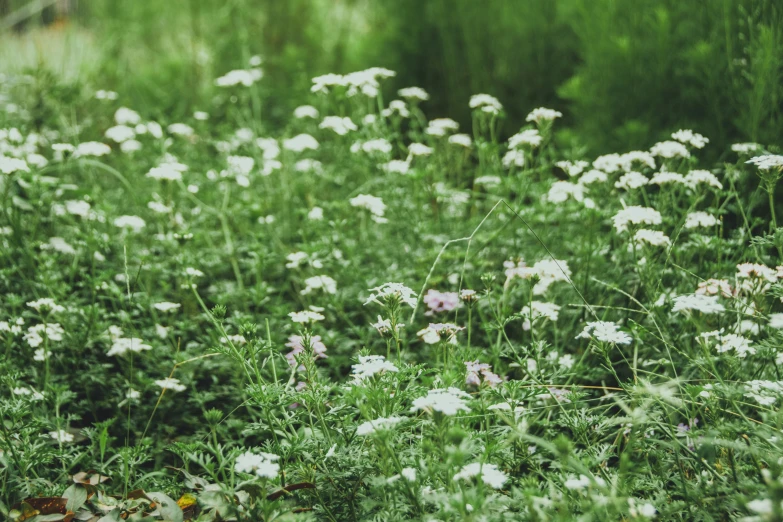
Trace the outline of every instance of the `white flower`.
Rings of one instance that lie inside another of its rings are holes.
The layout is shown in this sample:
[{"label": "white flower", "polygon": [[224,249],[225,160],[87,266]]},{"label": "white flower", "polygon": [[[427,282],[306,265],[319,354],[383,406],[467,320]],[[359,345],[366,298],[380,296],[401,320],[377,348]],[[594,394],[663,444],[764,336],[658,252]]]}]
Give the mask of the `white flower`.
[{"label": "white flower", "polygon": [[146,177],[160,180],[177,181],[182,180],[182,172],[187,171],[187,166],[177,163],[171,163],[165,162],[156,167],[151,168]]},{"label": "white flower", "polygon": [[66,443],[73,442],[74,436],[70,433],[64,430],[60,429],[60,430],[49,432],[49,436],[55,440],[60,443]]},{"label": "white flower", "polygon": [[[584,475],[580,475],[578,478],[573,476],[567,479],[564,483],[564,485],[567,489],[580,491],[585,489],[589,487],[593,482],[590,478]],[[604,486],[605,482],[599,477],[595,477],[594,483],[600,486]]]},{"label": "white flower", "polygon": [[568,282],[571,276],[571,272],[567,262],[563,260],[545,259],[535,263],[532,268],[533,272],[539,277],[539,280],[533,288],[534,295],[543,295],[553,283],[560,282]]},{"label": "white flower", "polygon": [[135,152],[142,148],[142,143],[134,139],[130,139],[120,144],[120,149],[123,153],[127,154]]},{"label": "white flower", "polygon": [[769,315],[769,327],[777,329],[783,329],[783,313],[774,313]]},{"label": "white flower", "polygon": [[319,125],[319,128],[324,129],[329,129],[342,136],[346,134],[350,131],[354,131],[358,129],[355,123],[348,117],[330,116],[326,116]]},{"label": "white flower", "polygon": [[479,185],[490,186],[488,187],[499,185],[502,181],[500,177],[498,176],[486,175],[488,176],[481,176],[474,179],[474,185]]},{"label": "white flower", "polygon": [[326,317],[317,312],[309,310],[297,312],[292,312],[288,314],[291,319],[294,323],[298,323],[302,324],[311,322],[315,322],[323,320]]},{"label": "white flower", "polygon": [[538,129],[528,129],[514,135],[509,138],[508,145],[510,149],[515,149],[522,145],[526,145],[532,148],[538,147],[543,142],[543,138],[539,133]]},{"label": "white flower", "polygon": [[674,297],[674,305],[671,311],[676,312],[691,310],[696,310],[706,314],[720,313],[724,311],[725,307],[718,302],[718,296],[712,295],[693,294]]},{"label": "white flower", "polygon": [[449,132],[458,130],[459,124],[455,121],[449,118],[437,118],[429,121],[428,126],[425,130],[425,133],[434,136],[444,136]]},{"label": "white flower", "polygon": [[451,144],[458,145],[469,149],[472,145],[472,141],[471,137],[467,134],[456,134],[449,136],[448,141]]},{"label": "white flower", "polygon": [[286,258],[288,261],[285,266],[292,269],[298,268],[301,264],[307,260],[309,256],[306,252],[299,251],[287,254]]},{"label": "white flower", "polygon": [[94,142],[87,142],[81,143],[77,146],[72,155],[74,158],[94,156],[101,156],[109,154],[111,152],[111,148],[107,145],[102,143],[92,141]]},{"label": "white flower", "polygon": [[587,322],[583,330],[576,338],[595,339],[599,341],[615,344],[630,344],[633,338],[628,334],[619,330],[619,325],[613,322],[605,321]]},{"label": "white flower", "polygon": [[381,138],[375,139],[364,142],[357,142],[352,145],[351,150],[353,152],[357,152],[361,150],[369,154],[379,154],[383,155],[390,154],[393,148],[391,144],[388,140]]},{"label": "white flower", "polygon": [[654,174],[652,178],[650,179],[649,184],[655,184],[659,185],[670,184],[685,184],[685,178],[681,174],[667,171],[661,171],[661,172]]},{"label": "white flower", "polygon": [[464,466],[454,477],[454,481],[463,480],[467,480],[471,478],[479,476],[485,484],[495,489],[501,489],[508,479],[507,475],[498,469],[496,465],[492,464],[475,462]]},{"label": "white flower", "polygon": [[7,175],[19,171],[29,172],[30,171],[29,167],[25,161],[21,159],[9,157],[0,154],[0,172]]},{"label": "white flower", "polygon": [[706,184],[717,189],[722,189],[723,186],[714,174],[706,170],[693,170],[687,174],[684,180],[685,182],[690,188],[695,189],[698,184]]},{"label": "white flower", "polygon": [[351,206],[366,209],[372,214],[376,222],[383,222],[387,221],[383,217],[385,213],[386,206],[381,198],[365,194],[360,194],[355,197],[350,199]]},{"label": "white flower", "polygon": [[570,354],[566,354],[561,356],[557,359],[559,365],[566,369],[572,368],[575,363],[574,357]]},{"label": "white flower", "polygon": [[421,337],[424,342],[428,344],[435,344],[441,341],[445,335],[446,342],[456,343],[456,334],[465,328],[449,323],[430,323],[427,327],[417,332],[417,336]]},{"label": "white flower", "polygon": [[[35,348],[43,344],[44,339],[57,342],[62,341],[65,332],[61,325],[57,323],[48,323],[46,324],[38,324],[31,327],[25,332],[24,337],[25,340],[30,347]],[[40,358],[36,358],[36,360],[43,360],[43,348],[40,351]]]},{"label": "white flower", "polygon": [[329,294],[335,294],[337,290],[336,287],[336,281],[331,277],[324,275],[316,276],[305,279],[305,288],[300,293],[304,295],[310,294],[313,290],[320,289]]},{"label": "white flower", "polygon": [[529,305],[527,305],[523,308],[521,313],[524,318],[531,318],[531,305],[532,307],[532,319],[544,318],[550,321],[556,322],[559,316],[560,306],[553,303],[534,301]]},{"label": "white flower", "polygon": [[526,120],[528,122],[535,122],[539,124],[543,121],[552,121],[557,118],[562,117],[562,113],[556,110],[540,107],[533,110],[527,115]]},{"label": "white flower", "polygon": [[480,108],[486,112],[494,113],[498,113],[503,110],[503,107],[499,100],[493,96],[486,94],[477,94],[470,97],[469,106],[472,109]]},{"label": "white flower", "polygon": [[27,306],[34,309],[38,312],[41,312],[42,310],[49,311],[53,313],[59,313],[65,311],[65,307],[57,304],[55,302],[52,298],[40,298],[40,299],[26,303]]},{"label": "white flower", "polygon": [[207,112],[201,111],[195,111],[193,114],[193,118],[199,121],[205,121],[209,119],[209,115]]},{"label": "white flower", "polygon": [[613,219],[615,229],[619,232],[623,232],[627,230],[629,224],[644,224],[657,225],[662,223],[662,216],[657,210],[648,207],[634,206],[630,206],[616,213]]},{"label": "white flower", "polygon": [[671,135],[672,139],[676,140],[684,144],[686,144],[698,149],[702,149],[709,141],[709,139],[688,129],[684,130],[679,130]]},{"label": "white flower", "polygon": [[75,248],[62,238],[58,237],[51,237],[48,242],[41,245],[42,250],[53,250],[65,254],[71,255],[75,255],[77,252]]},{"label": "white flower", "polygon": [[294,170],[298,172],[310,172],[312,171],[319,172],[322,170],[322,166],[321,162],[310,158],[306,158],[296,162],[294,165]]},{"label": "white flower", "polygon": [[352,365],[352,373],[356,381],[359,382],[371,377],[377,374],[381,374],[387,372],[399,372],[398,368],[392,363],[386,360],[384,356],[378,355],[370,355],[368,356],[359,356],[359,363]]},{"label": "white flower", "polygon": [[525,163],[525,156],[523,151],[513,149],[506,152],[502,159],[503,166],[507,169],[513,166],[518,167],[524,167]]},{"label": "white flower", "polygon": [[115,91],[98,90],[95,94],[96,99],[103,100],[117,100],[118,95]]},{"label": "white flower", "polygon": [[564,181],[555,181],[551,187],[547,195],[547,201],[554,203],[563,203],[570,197],[577,201],[583,201],[585,188],[581,185]]},{"label": "white flower", "polygon": [[767,498],[768,499],[758,499],[750,501],[745,505],[749,510],[761,515],[771,515],[773,512],[773,507],[772,500]]},{"label": "white flower", "polygon": [[152,346],[145,344],[140,338],[127,338],[119,337],[114,339],[110,350],[107,352],[107,356],[118,356],[123,355],[128,352],[140,353],[142,351],[147,351],[152,349]]},{"label": "white flower", "polygon": [[414,468],[408,467],[401,469],[401,476],[410,482],[415,482],[416,480],[417,474],[417,470]]},{"label": "white flower", "polygon": [[137,112],[125,107],[121,107],[116,110],[114,116],[115,122],[119,125],[135,125],[141,123],[141,116]]},{"label": "white flower", "polygon": [[134,232],[139,232],[146,226],[146,222],[141,218],[137,216],[132,216],[127,215],[118,217],[114,221],[114,225],[120,228],[130,229]]},{"label": "white flower", "polygon": [[406,87],[398,90],[398,95],[403,98],[411,100],[425,101],[429,99],[429,94],[423,89],[419,87]]},{"label": "white flower", "polygon": [[294,111],[294,117],[298,119],[307,118],[317,119],[319,117],[319,113],[317,109],[310,105],[298,106]]},{"label": "white flower", "polygon": [[178,379],[174,378],[166,378],[154,381],[154,383],[165,390],[171,390],[175,392],[180,392],[185,390],[186,386],[182,385]]},{"label": "white flower", "polygon": [[244,473],[255,474],[261,477],[273,479],[277,476],[280,470],[280,466],[275,462],[280,459],[277,455],[261,452],[257,454],[250,451],[247,451],[236,458],[235,464],[234,468],[236,472]]},{"label": "white flower", "polygon": [[364,96],[373,97],[378,95],[380,86],[378,79],[382,79],[391,77],[397,74],[393,71],[378,67],[373,67],[363,71],[359,71],[343,75],[330,73],[316,77],[312,79],[313,85],[310,92],[328,92],[328,87],[339,86],[348,87],[346,93],[349,97],[354,96],[361,92]]},{"label": "white flower", "polygon": [[580,160],[575,162],[567,161],[559,161],[554,164],[563,170],[567,173],[569,177],[573,177],[577,176],[582,173],[587,166],[589,166],[589,162]]},{"label": "white flower", "polygon": [[449,416],[455,415],[460,411],[471,412],[465,401],[470,398],[470,395],[463,391],[452,387],[445,389],[436,389],[430,390],[426,396],[415,399],[411,409],[411,413],[420,410],[429,412],[436,411]]},{"label": "white flower", "polygon": [[719,224],[719,220],[714,216],[706,212],[700,211],[687,213],[685,224],[684,222],[684,228],[689,229],[703,227],[707,228]]},{"label": "white flower", "polygon": [[156,334],[157,334],[159,338],[163,339],[167,338],[169,333],[170,327],[165,327],[159,324],[155,325]]},{"label": "white flower", "polygon": [[423,156],[430,155],[434,152],[432,148],[421,143],[412,143],[408,146],[409,154],[412,156]]},{"label": "white flower", "polygon": [[657,156],[665,158],[686,158],[690,157],[690,153],[686,147],[680,143],[675,141],[666,141],[657,143],[650,149],[650,153],[654,156]]},{"label": "white flower", "polygon": [[383,301],[387,301],[390,299],[397,299],[413,308],[417,306],[417,295],[414,291],[400,283],[386,283],[376,288],[370,289],[372,293],[364,303],[366,305],[372,302],[384,305]]},{"label": "white flower", "polygon": [[170,134],[183,136],[187,137],[194,134],[194,129],[188,125],[183,123],[173,123],[167,127],[167,130]]},{"label": "white flower", "polygon": [[157,201],[150,201],[147,205],[149,209],[157,213],[166,214],[172,212],[173,209]]},{"label": "white flower", "polygon": [[748,354],[752,355],[756,353],[755,347],[751,346],[751,341],[745,337],[735,334],[723,334],[722,331],[712,331],[701,334],[700,338],[709,340],[713,339],[717,340],[716,349],[717,353],[724,353],[730,351],[734,351],[739,358],[745,358]]},{"label": "white flower", "polygon": [[593,169],[582,175],[577,182],[581,185],[589,185],[595,183],[603,183],[607,181],[608,177],[606,173],[597,169]]},{"label": "white flower", "polygon": [[410,162],[403,160],[392,160],[379,166],[388,173],[404,174],[403,175],[408,173],[410,168]]},{"label": "white flower", "polygon": [[739,143],[731,145],[731,150],[735,152],[742,153],[747,153],[752,152],[758,150],[763,147],[757,143],[747,142],[745,143]]},{"label": "white flower", "polygon": [[130,140],[134,138],[136,134],[133,128],[129,127],[125,125],[117,125],[106,130],[104,136],[109,139],[117,143],[122,143],[126,141]]},{"label": "white flower", "polygon": [[392,116],[395,112],[399,114],[400,117],[404,118],[408,118],[410,115],[410,113],[405,102],[401,100],[394,100],[389,103],[389,107],[381,112],[382,117],[388,117]]},{"label": "white flower", "polygon": [[315,138],[308,134],[300,134],[294,137],[283,141],[283,147],[284,149],[296,152],[301,152],[305,150],[317,150],[319,147],[319,143]]},{"label": "white flower", "polygon": [[64,208],[68,214],[75,215],[81,217],[87,217],[89,213],[91,207],[89,203],[85,201],[77,200],[65,201]]},{"label": "white flower", "polygon": [[405,420],[406,419],[396,416],[385,418],[380,418],[360,424],[357,428],[356,435],[361,436],[369,435],[379,430],[385,430]]},{"label": "white flower", "polygon": [[770,406],[776,403],[778,399],[783,393],[783,381],[773,382],[775,381],[753,380],[745,383],[746,391],[745,396],[752,398],[757,401],[760,405],[766,406]]},{"label": "white flower", "polygon": [[203,277],[205,273],[200,270],[191,267],[187,267],[185,270],[185,274],[190,277]]},{"label": "white flower", "polygon": [[716,295],[720,293],[723,297],[729,298],[733,297],[732,287],[726,279],[716,279],[712,278],[707,280],[699,282],[697,289],[695,292],[697,294]]},{"label": "white flower", "polygon": [[315,206],[308,213],[308,219],[315,221],[319,221],[323,219],[323,209],[320,207]]},{"label": "white flower", "polygon": [[[257,138],[255,141],[256,145],[263,151],[263,158],[266,160],[273,160],[279,157],[280,151],[280,147],[276,139],[272,138]],[[317,150],[319,144],[310,135],[300,135],[293,139],[297,139],[301,136],[309,136],[310,140],[312,140],[311,145],[314,143],[314,147],[310,147]],[[309,141],[308,138],[300,138],[304,141]]]},{"label": "white flower", "polygon": [[167,312],[179,309],[182,305],[178,303],[166,302],[160,302],[153,304],[154,308],[158,310],[163,312]]},{"label": "white flower", "polygon": [[252,69],[248,70],[233,70],[220,77],[215,80],[215,85],[221,87],[228,87],[240,85],[248,87],[263,77],[263,72],[259,69]]},{"label": "white flower", "polygon": [[647,244],[652,246],[665,247],[669,246],[671,243],[670,239],[662,232],[653,230],[641,229],[634,234],[634,239],[637,244]]}]

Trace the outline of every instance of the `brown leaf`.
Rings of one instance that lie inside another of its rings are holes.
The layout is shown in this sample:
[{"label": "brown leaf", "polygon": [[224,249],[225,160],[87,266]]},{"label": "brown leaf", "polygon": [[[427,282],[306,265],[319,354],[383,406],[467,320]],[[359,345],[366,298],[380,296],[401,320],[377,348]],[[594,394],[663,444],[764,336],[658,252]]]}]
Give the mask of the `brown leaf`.
[{"label": "brown leaf", "polygon": [[102,475],[92,470],[85,472],[80,472],[72,476],[72,480],[77,483],[94,486],[107,481],[111,479],[108,476]]},{"label": "brown leaf", "polygon": [[274,492],[268,495],[267,498],[269,500],[275,500],[280,497],[284,495],[300,489],[315,489],[315,484],[307,482],[301,482],[303,483],[289,484],[284,488]]},{"label": "brown leaf", "polygon": [[66,514],[67,510],[66,507],[67,499],[60,497],[37,497],[35,498],[29,498],[24,501],[26,503],[43,515],[54,514]]}]

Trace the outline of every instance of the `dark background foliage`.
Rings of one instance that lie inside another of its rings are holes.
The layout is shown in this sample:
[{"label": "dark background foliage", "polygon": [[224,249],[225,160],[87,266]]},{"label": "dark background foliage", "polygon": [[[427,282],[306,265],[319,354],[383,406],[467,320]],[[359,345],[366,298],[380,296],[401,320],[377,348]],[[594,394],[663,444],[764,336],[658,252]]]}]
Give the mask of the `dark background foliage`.
[{"label": "dark background foliage", "polygon": [[[70,3],[68,14],[58,14],[54,6],[16,26],[17,34],[59,18],[62,31],[87,31],[100,59],[77,65],[95,87],[118,90],[129,105],[162,107],[170,120],[191,112],[215,94],[212,79],[230,69],[245,67],[250,56],[262,54],[267,79],[262,84],[266,122],[274,126],[286,121],[293,107],[306,100],[310,77],[327,72],[347,72],[373,66],[389,67],[399,73],[389,90],[417,84],[433,94],[425,108],[429,116],[450,116],[467,124],[469,96],[482,91],[499,97],[508,111],[504,132],[513,134],[533,106],[550,106],[564,111],[568,130],[560,135],[595,153],[644,147],[681,127],[691,128],[713,139],[712,155],[736,141],[778,142],[783,128],[783,8],[775,0],[481,0],[228,0],[134,1],[84,0]],[[4,0],[7,13],[28,3],[21,0]]]}]

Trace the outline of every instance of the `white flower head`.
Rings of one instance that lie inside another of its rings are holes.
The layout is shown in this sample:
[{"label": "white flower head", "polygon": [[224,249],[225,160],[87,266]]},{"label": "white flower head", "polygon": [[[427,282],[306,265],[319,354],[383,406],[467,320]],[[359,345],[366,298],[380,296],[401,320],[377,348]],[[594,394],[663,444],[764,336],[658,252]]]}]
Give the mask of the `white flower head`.
[{"label": "white flower head", "polygon": [[280,466],[276,461],[280,459],[277,455],[261,452],[255,453],[251,451],[247,451],[236,458],[234,469],[240,473],[254,474],[260,477],[272,479],[276,477],[280,470]]},{"label": "white flower head", "polygon": [[674,304],[672,312],[689,311],[695,310],[705,314],[712,314],[724,312],[725,307],[717,301],[719,296],[715,295],[691,294],[678,296],[674,298]]},{"label": "white flower head", "polygon": [[540,107],[533,110],[527,115],[526,120],[528,122],[534,122],[538,124],[545,121],[553,121],[557,118],[562,117],[562,113],[556,110]]},{"label": "white flower head", "polygon": [[650,153],[654,156],[660,157],[668,159],[675,158],[690,158],[690,153],[684,145],[675,141],[665,141],[657,143],[650,149]]},{"label": "white flower head", "polygon": [[495,489],[501,489],[509,477],[504,472],[500,471],[497,465],[477,462],[464,466],[454,477],[454,481],[463,480],[467,480],[479,476],[483,483]]},{"label": "white flower head", "polygon": [[154,381],[154,383],[160,387],[165,390],[171,390],[175,392],[180,392],[185,390],[186,386],[180,383],[179,379],[173,378],[165,378],[163,379]]},{"label": "white flower head", "polygon": [[399,372],[398,368],[392,363],[386,360],[384,356],[380,355],[369,355],[367,356],[359,356],[359,363],[352,365],[352,373],[355,380],[358,383],[373,376],[387,372]]},{"label": "white flower head", "polygon": [[627,230],[629,224],[640,225],[640,224],[657,225],[662,224],[662,216],[657,210],[648,207],[634,206],[630,206],[616,213],[613,219],[615,229],[619,232],[623,232]]},{"label": "white flower head", "polygon": [[702,149],[709,141],[709,139],[688,129],[680,130],[671,135],[672,139],[684,144],[689,145],[697,149]]},{"label": "white flower head", "polygon": [[380,418],[360,424],[357,428],[356,434],[359,436],[366,436],[377,432],[378,431],[386,430],[405,420],[404,418],[396,416],[385,418]]},{"label": "white flower head", "polygon": [[442,413],[448,416],[456,415],[459,411],[469,412],[471,411],[466,402],[471,396],[463,391],[453,387],[444,389],[442,388],[430,390],[426,396],[420,397],[414,400],[411,412],[422,411],[433,412],[433,411]]},{"label": "white flower head", "polygon": [[632,337],[628,334],[619,330],[619,325],[613,322],[607,321],[587,322],[583,330],[576,338],[596,339],[596,340],[613,344],[621,344],[626,345],[632,343]]}]

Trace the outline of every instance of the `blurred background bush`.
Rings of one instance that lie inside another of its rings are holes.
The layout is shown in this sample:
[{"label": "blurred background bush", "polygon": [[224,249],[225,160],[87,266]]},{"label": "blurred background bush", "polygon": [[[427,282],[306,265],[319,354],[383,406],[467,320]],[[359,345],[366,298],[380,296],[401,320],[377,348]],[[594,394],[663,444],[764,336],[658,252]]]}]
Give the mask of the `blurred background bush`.
[{"label": "blurred background bush", "polygon": [[155,106],[170,120],[207,106],[215,91],[213,79],[229,70],[246,67],[250,56],[262,55],[266,79],[260,87],[267,124],[280,125],[297,105],[307,102],[310,77],[327,72],[347,72],[380,65],[398,71],[386,99],[398,88],[417,84],[433,94],[424,107],[431,116],[449,116],[467,123],[469,95],[485,91],[500,98],[507,110],[505,133],[517,131],[531,107],[548,106],[564,111],[568,129],[560,136],[594,154],[646,147],[679,128],[691,128],[712,138],[710,150],[716,157],[730,143],[740,141],[779,142],[783,129],[783,4],[778,0],[162,0],[0,0],[0,73],[46,68],[65,81],[119,92],[123,103],[139,110]]}]

